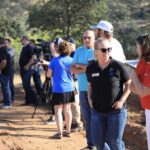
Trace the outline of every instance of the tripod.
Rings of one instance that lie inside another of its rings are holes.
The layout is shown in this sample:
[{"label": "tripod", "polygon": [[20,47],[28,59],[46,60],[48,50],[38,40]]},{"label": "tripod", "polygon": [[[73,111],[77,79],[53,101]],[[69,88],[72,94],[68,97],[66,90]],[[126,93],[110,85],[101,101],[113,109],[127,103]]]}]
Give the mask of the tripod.
[{"label": "tripod", "polygon": [[[48,103],[51,96],[52,90],[52,88],[51,83],[49,78],[46,78],[44,83],[43,86],[43,90],[41,95],[40,93],[40,97],[41,97],[43,103],[51,105],[50,106],[50,108],[49,108],[51,112],[53,106],[52,106],[51,102],[50,104]],[[36,109],[37,109],[39,103],[37,102],[34,109],[32,116],[33,119],[35,114],[36,113]]]}]

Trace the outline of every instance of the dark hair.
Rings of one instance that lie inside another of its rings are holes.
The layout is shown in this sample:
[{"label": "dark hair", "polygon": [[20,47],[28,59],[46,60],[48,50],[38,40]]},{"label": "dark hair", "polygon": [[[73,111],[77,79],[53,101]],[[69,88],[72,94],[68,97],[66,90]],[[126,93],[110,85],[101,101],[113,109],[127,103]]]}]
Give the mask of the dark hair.
[{"label": "dark hair", "polygon": [[5,45],[5,39],[2,37],[0,37],[0,45]]},{"label": "dark hair", "polygon": [[140,45],[141,49],[142,56],[140,57],[146,61],[149,61],[150,63],[150,38],[148,34],[142,34],[144,35],[140,35],[136,38],[136,42]]},{"label": "dark hair", "polygon": [[4,40],[7,41],[10,43],[11,43],[11,40],[7,38],[7,39]]},{"label": "dark hair", "polygon": [[59,46],[58,53],[61,55],[59,56],[63,56],[70,55],[71,51],[71,44],[69,42],[65,41],[64,41],[60,43]]},{"label": "dark hair", "polygon": [[30,39],[29,41],[35,44],[35,40],[34,39]]}]

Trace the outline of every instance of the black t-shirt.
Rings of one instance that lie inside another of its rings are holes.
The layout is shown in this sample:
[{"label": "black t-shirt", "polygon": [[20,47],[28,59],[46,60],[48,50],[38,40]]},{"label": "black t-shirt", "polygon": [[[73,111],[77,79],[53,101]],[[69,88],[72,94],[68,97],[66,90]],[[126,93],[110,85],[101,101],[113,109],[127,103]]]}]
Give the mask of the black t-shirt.
[{"label": "black t-shirt", "polygon": [[20,67],[24,67],[30,60],[34,54],[33,48],[28,44],[29,45],[27,45],[23,47],[20,55],[19,62]]},{"label": "black t-shirt", "polygon": [[115,102],[120,99],[123,93],[123,84],[129,80],[130,78],[130,77],[125,67],[122,63],[111,59],[110,64],[103,70],[98,66],[98,62],[96,61],[90,64],[87,68],[86,73],[88,81],[89,82],[91,83],[92,93],[93,107],[98,111],[102,113],[106,113],[112,110],[113,109],[112,106],[114,103]]},{"label": "black t-shirt", "polygon": [[7,53],[7,49],[5,47],[1,47],[0,50],[0,63],[2,60],[6,60],[6,65],[1,71],[2,74],[8,75],[9,74],[10,60],[9,55]]}]

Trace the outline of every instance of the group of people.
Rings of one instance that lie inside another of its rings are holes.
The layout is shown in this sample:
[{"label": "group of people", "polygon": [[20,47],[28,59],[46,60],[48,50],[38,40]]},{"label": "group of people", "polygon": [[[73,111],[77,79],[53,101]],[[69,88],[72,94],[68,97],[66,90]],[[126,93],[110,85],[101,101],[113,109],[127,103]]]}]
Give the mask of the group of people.
[{"label": "group of people", "polygon": [[[145,110],[146,122],[146,129],[148,145],[148,150],[150,150],[150,36],[147,34],[139,35],[136,39],[137,52],[139,56],[139,62],[135,71],[127,69],[125,64],[126,60],[122,47],[119,41],[113,37],[113,27],[111,23],[107,21],[101,21],[96,25],[90,27],[94,30],[88,30],[83,33],[83,46],[76,49],[75,46],[75,42],[69,39],[61,40],[57,44],[51,43],[51,53],[53,54],[53,58],[48,62],[44,60],[41,62],[49,67],[46,73],[46,78],[51,79],[52,89],[52,99],[51,101],[54,107],[56,124],[57,124],[57,133],[52,137],[56,139],[62,139],[64,135],[66,137],[71,137],[71,128],[73,121],[78,127],[81,126],[81,114],[86,133],[87,146],[85,149],[90,150],[94,149],[95,146],[97,150],[125,150],[125,145],[122,139],[124,130],[126,124],[127,116],[126,101],[131,91],[140,96],[142,106]],[[21,39],[22,44],[24,45],[21,52],[19,62],[22,81],[25,92],[25,100],[26,104],[34,103],[37,100],[36,95],[30,84],[30,80],[33,73],[30,68],[34,61],[38,56],[34,53],[31,43],[25,35]],[[3,84],[3,73],[5,69],[3,59],[7,58],[0,54],[0,68],[1,72],[0,77],[1,88]],[[0,40],[0,53],[3,53],[4,45]],[[79,98],[76,92],[77,84],[78,86]],[[6,99],[5,90],[3,89],[4,100]],[[63,131],[63,122],[65,122],[65,131]],[[39,87],[41,88],[41,82]]]}]

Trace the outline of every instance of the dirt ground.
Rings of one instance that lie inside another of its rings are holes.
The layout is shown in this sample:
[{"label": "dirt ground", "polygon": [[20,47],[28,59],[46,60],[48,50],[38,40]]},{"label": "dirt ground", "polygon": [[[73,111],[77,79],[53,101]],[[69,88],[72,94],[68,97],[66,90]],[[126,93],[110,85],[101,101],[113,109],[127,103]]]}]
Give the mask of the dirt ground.
[{"label": "dirt ground", "polygon": [[[16,75],[15,78],[15,85],[16,97],[14,105],[11,109],[0,109],[0,150],[82,150],[86,146],[85,133],[84,131],[78,132],[72,134],[71,138],[64,137],[62,140],[55,140],[51,138],[56,131],[56,125],[46,125],[44,120],[48,119],[48,116],[45,116],[46,110],[44,106],[39,106],[33,119],[31,118],[34,108],[33,106],[21,106],[22,103],[24,103],[24,92],[22,88],[20,77]],[[128,100],[128,119],[124,135],[124,139],[127,150],[147,150],[146,135],[144,125],[145,127],[144,112],[140,106],[140,102],[135,95],[131,94]],[[0,94],[0,100],[2,99],[1,92]]]}]

